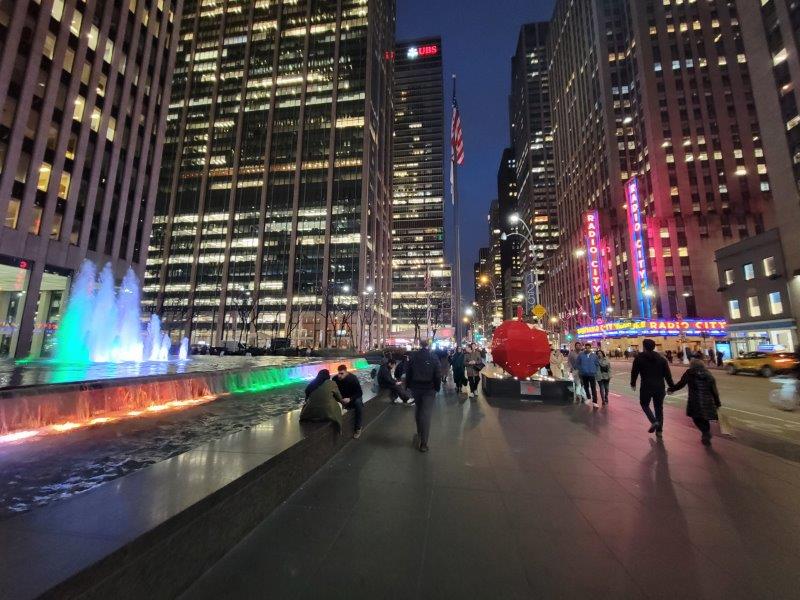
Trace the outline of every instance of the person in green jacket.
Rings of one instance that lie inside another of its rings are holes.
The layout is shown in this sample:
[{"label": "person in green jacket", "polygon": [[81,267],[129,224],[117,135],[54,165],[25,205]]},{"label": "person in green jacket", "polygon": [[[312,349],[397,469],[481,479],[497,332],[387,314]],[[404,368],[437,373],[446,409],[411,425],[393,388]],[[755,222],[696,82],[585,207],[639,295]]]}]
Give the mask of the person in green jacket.
[{"label": "person in green jacket", "polygon": [[337,385],[333,382],[327,369],[322,369],[306,388],[306,401],[301,411],[300,421],[321,422],[330,421],[336,424],[337,428],[341,433],[342,425],[342,412],[339,404],[344,401]]},{"label": "person in green jacket", "polygon": [[451,361],[455,386],[458,393],[461,393],[463,386],[467,385],[468,382],[465,371],[466,367],[465,359],[465,355],[461,348],[457,347],[452,357]]}]

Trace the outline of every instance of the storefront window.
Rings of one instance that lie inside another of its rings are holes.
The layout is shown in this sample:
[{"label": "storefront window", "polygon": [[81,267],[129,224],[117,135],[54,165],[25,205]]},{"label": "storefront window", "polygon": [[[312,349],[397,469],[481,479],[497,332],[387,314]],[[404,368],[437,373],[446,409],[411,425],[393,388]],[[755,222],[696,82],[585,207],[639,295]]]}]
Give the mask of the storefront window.
[{"label": "storefront window", "polygon": [[0,264],[0,358],[12,358],[16,349],[25,296],[27,291],[29,271],[22,268]]},{"label": "storefront window", "polygon": [[54,335],[65,308],[70,279],[67,275],[46,270],[42,277],[38,301],[31,346],[30,357],[36,358],[41,357],[49,357],[53,355],[54,347]]},{"label": "storefront window", "polygon": [[770,311],[772,315],[780,315],[783,311],[782,301],[780,292],[774,292],[769,294],[768,298],[769,298]]}]

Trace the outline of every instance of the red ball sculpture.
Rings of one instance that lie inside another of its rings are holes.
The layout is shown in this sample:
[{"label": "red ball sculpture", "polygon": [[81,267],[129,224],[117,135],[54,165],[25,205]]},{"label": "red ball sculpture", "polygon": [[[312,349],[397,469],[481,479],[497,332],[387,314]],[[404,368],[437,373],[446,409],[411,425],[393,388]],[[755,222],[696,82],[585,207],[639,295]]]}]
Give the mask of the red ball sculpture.
[{"label": "red ball sculpture", "polygon": [[550,346],[547,335],[543,330],[533,328],[521,320],[522,314],[522,309],[518,307],[518,320],[509,320],[502,323],[494,332],[492,347],[492,355],[493,361],[507,372],[519,379],[526,379],[548,365],[550,360]]}]

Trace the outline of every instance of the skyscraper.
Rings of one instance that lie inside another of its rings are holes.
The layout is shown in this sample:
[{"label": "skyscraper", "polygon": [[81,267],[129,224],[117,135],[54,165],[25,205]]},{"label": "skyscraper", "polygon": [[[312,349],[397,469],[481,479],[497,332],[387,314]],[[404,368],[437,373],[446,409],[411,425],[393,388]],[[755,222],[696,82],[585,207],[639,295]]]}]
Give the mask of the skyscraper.
[{"label": "skyscraper", "polygon": [[444,179],[443,175],[444,153],[444,119],[441,38],[435,37],[397,43],[394,55],[394,100],[395,118],[393,164],[393,271],[392,308],[393,332],[414,330],[415,335],[424,334],[429,306],[434,312],[447,314],[446,324],[451,324],[451,269],[445,257],[444,222]]},{"label": "skyscraper", "polygon": [[[516,190],[518,209],[521,218],[531,229],[534,252],[522,251],[521,271],[530,278],[534,273],[541,281],[546,275],[542,261],[551,255],[558,247],[558,234],[557,211],[555,196],[555,168],[554,163],[547,44],[549,26],[547,22],[524,24],[520,31],[515,55],[512,59],[511,92],[509,106],[510,114],[512,151],[516,161]],[[524,249],[527,244],[517,242],[518,246]]]},{"label": "skyscraper", "polygon": [[[523,294],[523,274],[526,244],[520,234],[524,228],[510,222],[511,215],[519,213],[519,202],[517,190],[517,165],[513,149],[507,147],[502,153],[497,176],[497,210],[493,221],[490,214],[490,238],[499,251],[497,259],[500,273],[499,292],[502,305],[502,318],[509,319],[515,315],[514,307],[518,297]],[[501,239],[505,233],[506,240]]]},{"label": "skyscraper", "polygon": [[263,345],[267,338],[288,338],[297,345],[360,346],[380,342],[388,332],[390,283],[391,81],[395,14],[393,0],[335,0],[271,2],[232,0],[222,4],[187,0],[181,25],[180,59],[175,75],[164,160],[146,280],[147,297],[171,330],[185,331],[194,342],[247,341]]},{"label": "skyscraper", "polygon": [[564,317],[584,313],[594,319],[610,314],[636,317],[723,316],[712,255],[715,249],[769,227],[774,217],[772,193],[741,33],[743,27],[734,3],[720,0],[692,3],[621,0],[557,1],[548,42],[560,242],[559,254],[551,261],[546,285],[548,308]]},{"label": "skyscraper", "polygon": [[156,193],[157,173],[160,166],[181,3],[177,0],[106,2],[0,0],[0,107],[0,214],[5,218],[0,229],[0,357],[49,356],[52,350],[51,334],[56,330],[68,296],[71,277],[84,259],[111,264],[115,275],[120,280],[129,266],[142,275]]}]

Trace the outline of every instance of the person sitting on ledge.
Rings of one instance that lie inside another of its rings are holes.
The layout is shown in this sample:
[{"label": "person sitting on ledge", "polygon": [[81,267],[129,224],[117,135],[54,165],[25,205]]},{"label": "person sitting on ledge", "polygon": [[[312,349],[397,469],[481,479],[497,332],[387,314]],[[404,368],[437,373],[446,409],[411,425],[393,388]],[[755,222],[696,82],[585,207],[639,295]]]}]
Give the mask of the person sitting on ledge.
[{"label": "person sitting on ledge", "polygon": [[342,414],[339,404],[344,402],[338,387],[331,379],[330,372],[326,369],[321,369],[313,381],[309,383],[305,390],[306,400],[300,415],[300,421],[321,422],[330,421],[336,424],[337,430],[341,432],[343,423]]},{"label": "person sitting on ledge", "polygon": [[334,380],[342,396],[345,406],[347,410],[354,410],[354,431],[353,438],[357,439],[360,438],[362,432],[363,412],[363,392],[358,377],[354,374],[348,372],[346,364],[338,365],[337,371],[337,375]]}]

